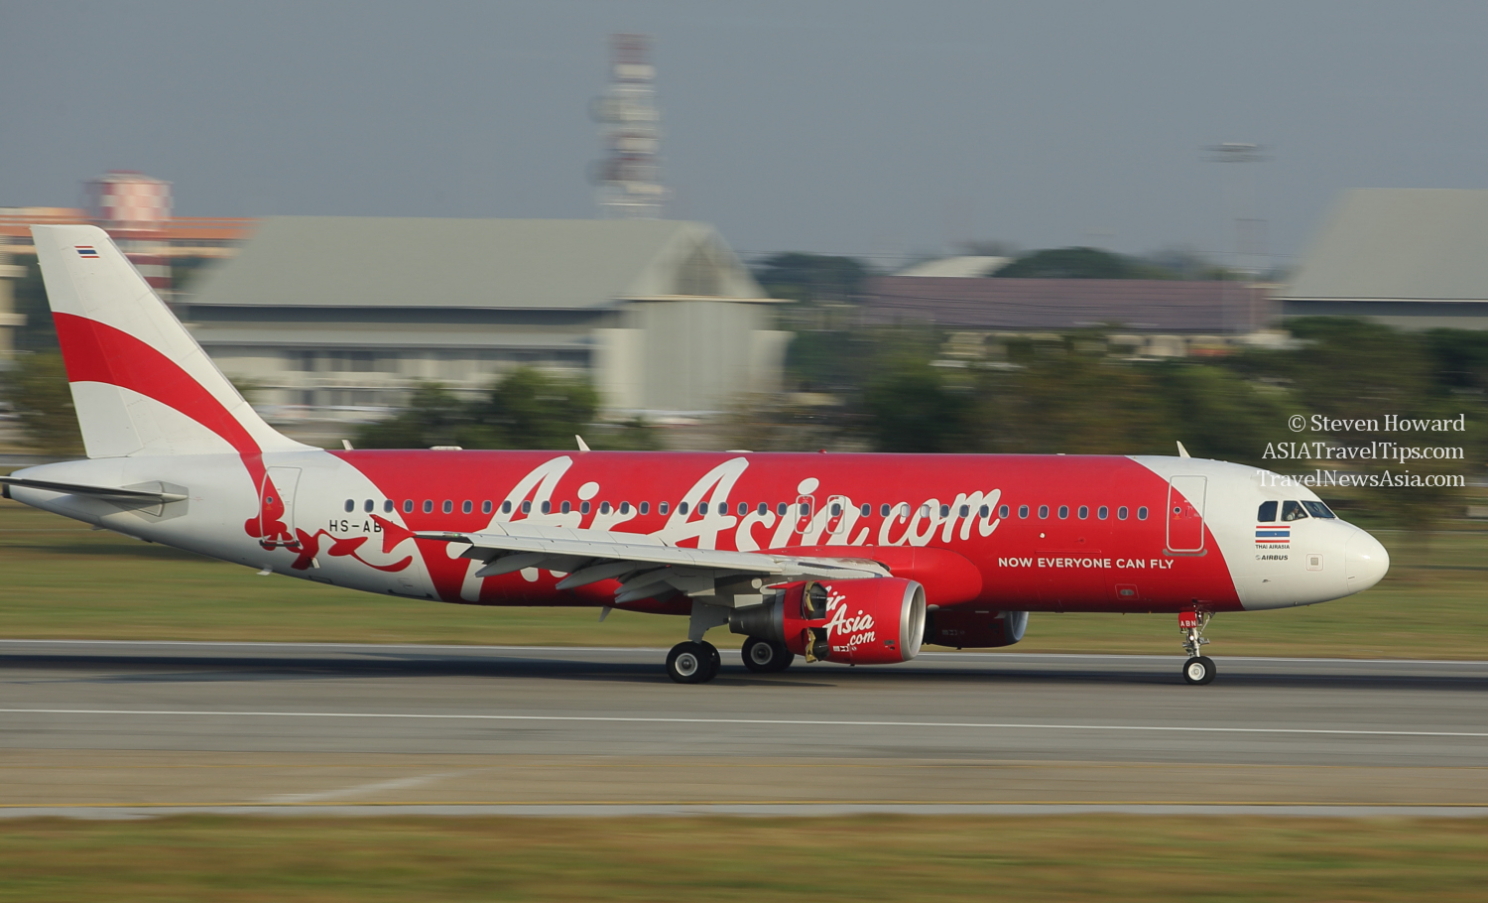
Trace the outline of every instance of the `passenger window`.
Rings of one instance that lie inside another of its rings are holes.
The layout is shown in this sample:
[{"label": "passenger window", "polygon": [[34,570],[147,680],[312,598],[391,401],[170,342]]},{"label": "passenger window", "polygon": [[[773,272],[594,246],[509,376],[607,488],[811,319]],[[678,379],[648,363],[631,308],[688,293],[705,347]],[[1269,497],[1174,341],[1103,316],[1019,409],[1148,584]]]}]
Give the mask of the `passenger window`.
[{"label": "passenger window", "polygon": [[940,506],[940,517],[943,519],[948,518],[950,514],[950,506],[944,504]]},{"label": "passenger window", "polygon": [[603,515],[609,515],[612,511],[611,504],[607,501],[602,501],[598,512]]},{"label": "passenger window", "polygon": [[812,507],[810,502],[801,502],[799,505],[799,515],[804,517],[812,515]]},{"label": "passenger window", "polygon": [[1061,519],[1067,519],[1069,514],[1069,507],[1061,505],[1058,509],[1058,517]]},{"label": "passenger window", "polygon": [[644,502],[639,503],[638,510],[641,515],[648,515],[650,507],[649,502],[642,501]]},{"label": "passenger window", "polygon": [[490,500],[483,500],[481,507],[481,512],[488,515],[492,513],[493,505]]},{"label": "passenger window", "polygon": [[540,503],[540,512],[545,515],[550,514],[552,509],[550,501],[545,500]]},{"label": "passenger window", "polygon": [[832,502],[829,507],[829,516],[834,518],[842,515],[843,508],[840,502]]},{"label": "passenger window", "polygon": [[1257,518],[1260,523],[1275,522],[1278,506],[1278,502],[1273,500],[1264,502],[1259,505]]},{"label": "passenger window", "polygon": [[787,503],[782,502],[777,504],[777,514],[782,517],[787,515],[789,507]]},{"label": "passenger window", "polygon": [[561,503],[560,509],[561,513],[566,514],[571,512],[571,503],[566,500]]},{"label": "passenger window", "polygon": [[434,508],[432,500],[425,499],[423,503],[423,512],[427,514],[433,512]]},{"label": "passenger window", "polygon": [[959,517],[964,518],[969,516],[970,512],[970,507],[967,505],[962,505],[959,510]]},{"label": "passenger window", "polygon": [[769,508],[768,503],[760,502],[756,509],[757,513],[762,516],[769,514]]},{"label": "passenger window", "polygon": [[1109,508],[1106,506],[1100,506],[1097,510],[1097,518],[1103,520],[1108,519],[1109,513]]},{"label": "passenger window", "polygon": [[698,514],[703,515],[707,515],[709,511],[709,502],[699,502],[696,509]]},{"label": "passenger window", "polygon": [[384,500],[383,507],[384,513],[392,513],[394,510],[394,503],[390,499]]},{"label": "passenger window", "polygon": [[998,514],[999,518],[1005,519],[1009,517],[1010,509],[1008,505],[1001,505],[998,510]]},{"label": "passenger window", "polygon": [[355,508],[355,501],[352,499],[348,499],[345,501],[344,510],[349,513],[354,512]]},{"label": "passenger window", "polygon": [[1021,519],[1026,519],[1029,514],[1029,505],[1021,505],[1018,510],[1018,517]]},{"label": "passenger window", "polygon": [[1125,520],[1128,518],[1129,510],[1126,506],[1120,506],[1117,510],[1117,516],[1118,520]]},{"label": "passenger window", "polygon": [[508,514],[512,513],[512,503],[509,499],[502,502],[501,511],[504,514]]},{"label": "passenger window", "polygon": [[375,502],[371,498],[364,501],[364,512],[371,513],[375,510]]},{"label": "passenger window", "polygon": [[1323,503],[1319,501],[1303,501],[1302,504],[1306,510],[1312,517],[1319,518],[1336,518],[1337,516]]},{"label": "passenger window", "polygon": [[866,517],[871,516],[871,510],[872,512],[871,504],[867,503],[863,503],[860,507],[860,515]]},{"label": "passenger window", "polygon": [[1149,512],[1147,507],[1143,506],[1138,508],[1137,515],[1138,520],[1147,520]]},{"label": "passenger window", "polygon": [[620,513],[626,515],[630,514],[632,506],[628,501],[622,501],[619,507]]},{"label": "passenger window", "polygon": [[1293,521],[1307,518],[1308,515],[1299,502],[1289,500],[1282,503],[1281,521]]},{"label": "passenger window", "polygon": [[403,509],[404,513],[413,513],[415,506],[413,499],[406,499],[403,504]]},{"label": "passenger window", "polygon": [[739,502],[736,506],[736,515],[742,517],[749,513],[749,504],[744,502]]},{"label": "passenger window", "polygon": [[521,502],[520,509],[522,514],[530,514],[531,510],[531,504],[530,500],[525,500]]},{"label": "passenger window", "polygon": [[1038,511],[1038,517],[1041,519],[1047,519],[1049,515],[1049,507],[1046,505],[1040,505]]},{"label": "passenger window", "polygon": [[1077,517],[1083,520],[1088,518],[1089,514],[1089,507],[1081,505],[1077,511]]},{"label": "passenger window", "polygon": [[[668,502],[661,502],[658,506],[658,513],[662,515],[666,515],[669,513],[670,505]],[[586,501],[585,506],[585,512],[587,513],[588,504]]]},{"label": "passenger window", "polygon": [[890,516],[891,507],[887,502],[880,505],[880,517],[887,518]]},{"label": "passenger window", "polygon": [[452,500],[444,500],[442,507],[442,513],[448,514],[453,512],[453,504]]},{"label": "passenger window", "polygon": [[461,511],[465,514],[469,514],[473,512],[473,502],[469,500],[462,501]]}]

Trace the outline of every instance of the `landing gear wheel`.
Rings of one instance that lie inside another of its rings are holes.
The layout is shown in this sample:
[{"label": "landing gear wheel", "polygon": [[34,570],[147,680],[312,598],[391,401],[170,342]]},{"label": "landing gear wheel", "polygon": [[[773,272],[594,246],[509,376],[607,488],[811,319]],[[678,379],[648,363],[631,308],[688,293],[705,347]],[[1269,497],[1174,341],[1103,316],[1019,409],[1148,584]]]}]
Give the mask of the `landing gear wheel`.
[{"label": "landing gear wheel", "polygon": [[742,651],[743,662],[747,669],[755,673],[775,673],[783,671],[790,666],[794,658],[793,653],[782,643],[764,640],[757,637],[750,637],[745,641]]},{"label": "landing gear wheel", "polygon": [[1183,675],[1185,682],[1191,685],[1203,685],[1212,682],[1216,675],[1217,671],[1214,661],[1206,656],[1196,656],[1187,660],[1183,668]]},{"label": "landing gear wheel", "polygon": [[666,665],[668,674],[675,682],[692,684],[708,682],[716,676],[721,664],[721,657],[716,648],[709,643],[686,641],[678,644],[671,649],[667,657]]}]

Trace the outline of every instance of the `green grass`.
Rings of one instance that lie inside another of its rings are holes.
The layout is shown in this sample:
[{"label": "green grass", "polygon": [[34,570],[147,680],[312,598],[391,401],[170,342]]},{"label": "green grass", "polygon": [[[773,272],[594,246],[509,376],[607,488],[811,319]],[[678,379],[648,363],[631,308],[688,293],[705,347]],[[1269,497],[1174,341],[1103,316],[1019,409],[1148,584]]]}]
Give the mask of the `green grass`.
[{"label": "green grass", "polygon": [[[148,544],[9,502],[0,502],[0,636],[15,638],[153,639],[555,645],[670,646],[685,634],[684,620],[616,611],[601,625],[595,609],[507,608],[449,605],[365,594],[277,576],[259,577],[251,570]],[[1488,652],[1488,533],[1437,534],[1430,542],[1403,542],[1403,535],[1382,534],[1396,564],[1380,587],[1348,599],[1306,608],[1219,616],[1209,631],[1215,654],[1380,657],[1481,658]],[[1176,620],[1170,615],[1034,614],[1020,651],[1179,654]],[[738,638],[717,629],[708,638],[722,646],[737,645]]]},{"label": "green grass", "polygon": [[481,900],[756,901],[1023,900],[1266,901],[1480,901],[1488,881],[1488,822],[1481,820],[1358,820],[1142,817],[916,818],[880,817],[847,819],[613,819],[383,818],[339,820],[188,817],[136,822],[22,821],[0,825],[0,901],[272,901]]}]

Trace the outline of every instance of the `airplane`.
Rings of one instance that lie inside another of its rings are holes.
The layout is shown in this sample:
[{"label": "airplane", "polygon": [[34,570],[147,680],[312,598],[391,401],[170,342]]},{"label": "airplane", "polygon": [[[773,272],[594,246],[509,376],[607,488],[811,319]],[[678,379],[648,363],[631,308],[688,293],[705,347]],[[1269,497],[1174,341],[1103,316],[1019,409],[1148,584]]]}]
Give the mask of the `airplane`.
[{"label": "airplane", "polygon": [[912,660],[925,644],[959,648],[1003,648],[1023,639],[1032,612],[1174,613],[1178,615],[1186,684],[1207,685],[1217,674],[1203,632],[1215,614],[1316,604],[1372,588],[1389,570],[1389,554],[1371,534],[1337,517],[1314,493],[1261,469],[1186,456],[988,455],[589,451],[580,438],[575,451],[321,450],[279,434],[256,413],[101,229],[72,224],[32,228],[88,459],[25,468],[0,479],[6,497],[86,523],[260,570],[380,594],[455,604],[600,607],[687,617],[687,639],[669,650],[665,671],[678,683],[706,683],[718,674],[722,657],[704,635],[718,627],[743,636],[742,663],[753,673],[781,672],[796,660],[883,665]]}]

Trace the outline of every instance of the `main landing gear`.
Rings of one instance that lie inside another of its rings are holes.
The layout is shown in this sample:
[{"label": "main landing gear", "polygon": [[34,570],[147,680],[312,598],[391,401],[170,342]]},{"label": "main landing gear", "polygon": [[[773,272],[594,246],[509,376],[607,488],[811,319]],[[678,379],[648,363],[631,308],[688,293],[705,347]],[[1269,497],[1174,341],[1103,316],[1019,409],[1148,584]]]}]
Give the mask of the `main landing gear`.
[{"label": "main landing gear", "polygon": [[1183,666],[1182,672],[1185,682],[1191,685],[1204,685],[1213,681],[1217,673],[1216,665],[1211,658],[1199,654],[1200,648],[1210,642],[1201,635],[1212,617],[1212,612],[1190,612],[1179,613],[1179,629],[1184,635],[1183,649],[1190,656]]},{"label": "main landing gear", "polygon": [[666,667],[668,675],[676,682],[692,684],[710,682],[717,674],[721,665],[721,657],[719,651],[711,644],[704,641],[685,641],[673,647],[667,656]]},{"label": "main landing gear", "polygon": [[745,642],[742,649],[743,662],[747,669],[755,673],[775,673],[783,671],[791,665],[794,655],[784,643],[766,640],[756,637],[748,637]]}]

